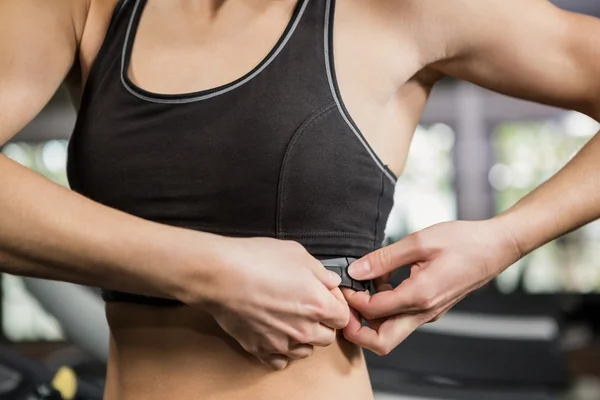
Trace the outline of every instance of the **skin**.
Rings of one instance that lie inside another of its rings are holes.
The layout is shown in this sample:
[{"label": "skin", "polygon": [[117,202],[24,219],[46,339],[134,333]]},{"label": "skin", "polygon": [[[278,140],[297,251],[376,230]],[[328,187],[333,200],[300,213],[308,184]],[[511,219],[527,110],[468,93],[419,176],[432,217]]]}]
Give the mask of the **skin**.
[{"label": "skin", "polygon": [[[182,300],[187,306],[172,310],[125,304],[110,304],[106,311],[112,334],[106,398],[192,398],[201,392],[203,398],[253,399],[258,398],[332,398],[361,399],[373,398],[359,345],[385,355],[419,325],[439,317],[457,301],[535,248],[600,216],[599,139],[595,138],[556,176],[506,213],[488,221],[446,223],[421,231],[358,261],[351,272],[355,277],[379,278],[381,292],[371,297],[363,293],[339,292],[337,284],[305,250],[292,242],[260,238],[235,239],[156,224],[100,205],[53,183],[1,156],[0,193],[0,264],[3,272],[48,278]],[[442,2],[435,0],[338,0],[334,38],[338,82],[347,108],[378,155],[400,176],[412,136],[432,87],[443,75],[450,75],[505,94],[578,111],[600,120],[599,56],[600,21],[559,10],[545,0],[458,0]],[[155,92],[172,93],[196,91],[226,83],[250,70],[270,49],[286,25],[296,1],[288,0],[168,0],[150,0],[137,33],[129,74],[136,85]],[[0,143],[6,142],[37,114],[65,78],[76,101],[105,34],[116,0],[0,0],[0,53],[10,55],[0,58]],[[385,281],[390,270],[412,263],[411,278],[393,291]],[[371,320],[370,328],[361,328],[346,302]]]}]

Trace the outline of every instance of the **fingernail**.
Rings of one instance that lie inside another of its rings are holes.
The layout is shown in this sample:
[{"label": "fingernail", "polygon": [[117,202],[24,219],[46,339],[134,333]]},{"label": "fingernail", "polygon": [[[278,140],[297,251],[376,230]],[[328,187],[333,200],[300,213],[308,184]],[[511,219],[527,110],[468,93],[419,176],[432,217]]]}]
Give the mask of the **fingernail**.
[{"label": "fingernail", "polygon": [[356,261],[349,266],[348,271],[349,275],[354,279],[360,280],[367,276],[370,271],[370,267],[369,263],[365,260]]},{"label": "fingernail", "polygon": [[328,271],[328,272],[330,276],[330,280],[332,285],[338,286],[341,284],[342,280],[342,278],[336,273],[332,271]]}]

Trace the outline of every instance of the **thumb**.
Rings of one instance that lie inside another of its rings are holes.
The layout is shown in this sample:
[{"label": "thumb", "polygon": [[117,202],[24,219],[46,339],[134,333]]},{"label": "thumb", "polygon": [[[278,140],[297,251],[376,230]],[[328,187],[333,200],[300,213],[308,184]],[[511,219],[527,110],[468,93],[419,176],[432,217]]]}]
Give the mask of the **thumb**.
[{"label": "thumb", "polygon": [[374,251],[357,260],[350,265],[348,269],[348,273],[353,279],[360,280],[368,280],[380,277],[390,273],[402,266],[408,265],[421,260],[425,252],[423,248],[419,243],[416,232],[404,238],[397,242]]}]

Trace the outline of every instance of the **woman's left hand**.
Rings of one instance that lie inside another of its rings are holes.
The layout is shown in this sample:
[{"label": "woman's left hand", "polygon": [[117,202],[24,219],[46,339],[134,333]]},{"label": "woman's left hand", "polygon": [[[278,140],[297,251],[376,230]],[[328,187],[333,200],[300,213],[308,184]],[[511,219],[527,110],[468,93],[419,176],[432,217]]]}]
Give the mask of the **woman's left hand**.
[{"label": "woman's left hand", "polygon": [[[386,355],[423,324],[437,320],[468,294],[488,282],[521,257],[517,243],[508,229],[497,219],[482,221],[457,221],[438,224],[410,235],[395,243],[373,252],[354,262],[348,272],[354,279],[363,280],[374,279],[377,293],[371,296],[368,292],[356,292],[345,288],[344,295],[352,310],[350,322],[343,331],[346,339],[381,355]],[[411,266],[410,277],[393,289],[389,282],[390,273],[401,266]],[[362,326],[360,314],[366,319],[368,326]]]}]

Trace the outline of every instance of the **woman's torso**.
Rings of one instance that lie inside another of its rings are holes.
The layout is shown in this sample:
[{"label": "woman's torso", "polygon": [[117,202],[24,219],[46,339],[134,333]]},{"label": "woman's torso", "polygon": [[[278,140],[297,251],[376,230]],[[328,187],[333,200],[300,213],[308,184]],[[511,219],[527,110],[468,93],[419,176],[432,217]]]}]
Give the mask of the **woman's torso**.
[{"label": "woman's torso", "polygon": [[167,308],[123,303],[107,303],[107,315],[111,330],[111,340],[105,396],[106,400],[151,399],[253,400],[268,399],[303,400],[307,399],[324,400],[336,399],[353,400],[372,400],[372,392],[361,349],[340,338],[326,349],[317,347],[309,358],[292,362],[285,370],[275,372],[268,369],[247,353],[221,329],[208,314],[182,307]]},{"label": "woman's torso", "polygon": [[[107,315],[112,334],[106,399],[153,398],[220,398],[357,399],[370,399],[370,388],[362,355],[358,349],[341,338],[331,347],[316,350],[310,358],[296,362],[282,372],[270,372],[242,351],[223,333],[209,316],[184,307],[166,308],[115,302],[107,305]],[[205,2],[148,0],[136,34],[128,76],[135,85],[150,92],[169,94],[196,92],[220,86],[245,75],[272,50],[286,27],[298,3],[294,1],[272,0]],[[335,69],[343,102],[374,152],[397,175],[401,172],[412,135],[425,103],[432,82],[413,77],[421,68],[422,57],[417,53],[409,31],[389,21],[383,10],[385,3],[356,0],[338,0],[334,17]],[[117,0],[92,1],[80,52],[81,73],[85,82],[100,48]],[[208,2],[214,5],[213,14],[209,16]],[[326,0],[310,0],[325,5]]]}]

